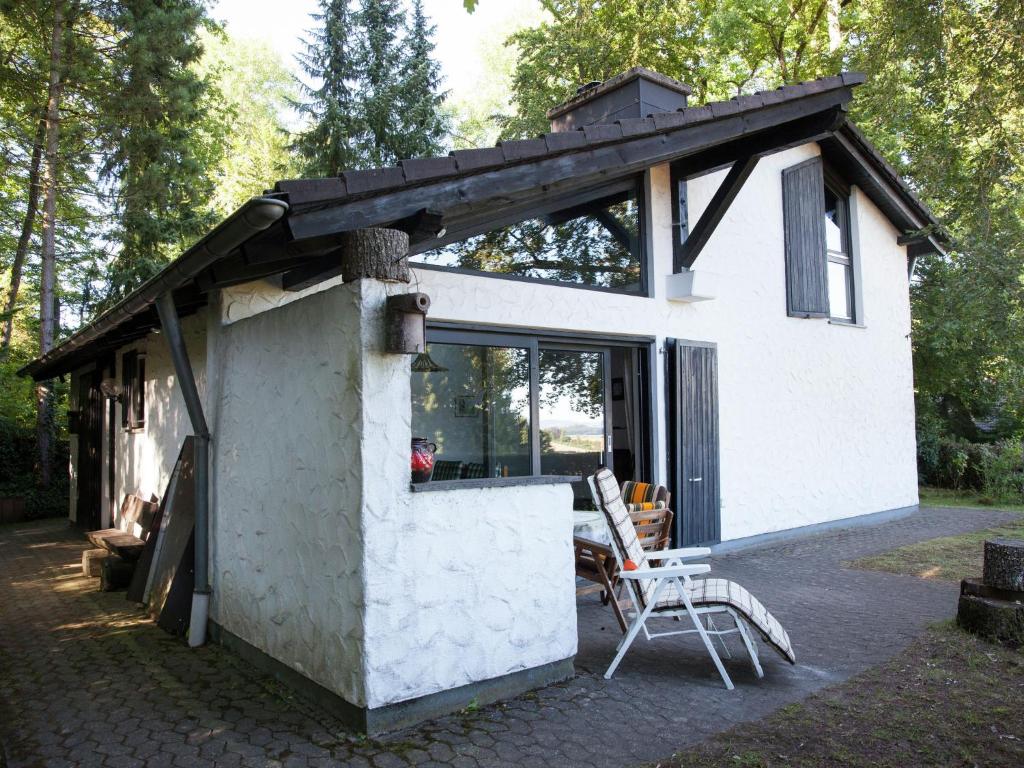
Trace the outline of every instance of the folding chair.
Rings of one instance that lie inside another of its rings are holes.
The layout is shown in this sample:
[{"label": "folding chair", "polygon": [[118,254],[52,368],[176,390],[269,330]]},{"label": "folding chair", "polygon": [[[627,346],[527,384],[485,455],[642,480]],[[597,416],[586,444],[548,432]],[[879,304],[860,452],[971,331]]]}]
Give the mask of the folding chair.
[{"label": "folding chair", "polygon": [[[641,629],[648,640],[673,635],[698,633],[728,690],[733,690],[734,686],[711,640],[712,636],[718,637],[725,653],[729,653],[722,636],[738,632],[743,642],[757,677],[764,676],[759,660],[756,645],[749,631],[751,627],[788,662],[795,664],[795,655],[788,635],[777,620],[743,587],[727,580],[714,578],[694,580],[690,577],[711,572],[708,564],[683,564],[683,560],[710,555],[708,548],[666,549],[647,554],[640,545],[632,519],[623,502],[614,475],[605,468],[587,478],[595,503],[605,515],[611,535],[612,549],[619,567],[619,577],[626,585],[634,606],[632,622],[618,646],[616,654],[604,677],[610,679]],[[676,618],[691,621],[694,628],[656,633],[650,632],[646,624],[649,618]],[[732,619],[733,628],[718,629],[712,617],[723,613]],[[648,560],[660,561],[663,565],[652,567]],[[626,568],[626,561],[632,561],[632,568]],[[706,627],[701,617],[707,617]]]}]

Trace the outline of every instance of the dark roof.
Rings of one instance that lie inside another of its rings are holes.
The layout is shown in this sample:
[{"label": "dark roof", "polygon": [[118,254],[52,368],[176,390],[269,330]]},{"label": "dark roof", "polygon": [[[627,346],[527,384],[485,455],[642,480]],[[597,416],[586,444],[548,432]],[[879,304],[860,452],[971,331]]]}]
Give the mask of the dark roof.
[{"label": "dark roof", "polygon": [[[39,380],[69,372],[97,356],[141,336],[159,324],[152,306],[157,295],[172,289],[181,311],[195,311],[212,289],[281,273],[283,286],[295,290],[338,273],[336,250],[338,233],[371,226],[392,226],[408,230],[414,253],[512,221],[529,208],[630,177],[652,165],[677,161],[691,175],[728,165],[740,157],[767,153],[811,141],[833,140],[832,155],[873,179],[869,193],[901,218],[893,218],[903,232],[938,226],[931,214],[860,134],[846,124],[845,111],[854,87],[865,81],[859,73],[844,74],[670,112],[542,135],[534,139],[499,142],[496,147],[454,151],[447,156],[403,160],[395,167],[350,171],[333,178],[281,180],[263,197],[252,200],[153,279],[60,345],[20,371]],[[240,224],[273,203],[276,216],[260,218],[260,228]],[[447,230],[442,240],[436,236],[441,225]]]}]

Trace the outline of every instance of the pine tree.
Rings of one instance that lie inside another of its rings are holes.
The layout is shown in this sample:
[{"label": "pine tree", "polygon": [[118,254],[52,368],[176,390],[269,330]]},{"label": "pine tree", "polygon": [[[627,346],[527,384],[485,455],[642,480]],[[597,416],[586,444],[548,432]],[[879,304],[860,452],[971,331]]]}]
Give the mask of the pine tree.
[{"label": "pine tree", "polygon": [[360,152],[363,163],[369,167],[390,165],[403,158],[403,126],[397,118],[398,98],[402,91],[401,83],[403,66],[398,36],[403,22],[400,0],[364,0],[357,17],[360,29],[356,57],[360,74],[359,85],[360,110],[365,129],[360,142]]},{"label": "pine tree", "polygon": [[108,121],[105,131],[108,153],[100,175],[110,183],[117,223],[113,236],[121,248],[110,270],[110,300],[124,295],[161,269],[181,246],[201,235],[214,221],[208,204],[212,193],[208,148],[204,146],[204,119],[211,104],[207,101],[209,86],[191,67],[203,53],[196,30],[208,21],[202,0],[125,0],[114,19],[121,35],[113,60],[118,84],[110,90],[104,112]]},{"label": "pine tree", "polygon": [[321,0],[322,13],[312,15],[321,28],[311,33],[312,40],[305,43],[306,51],[297,57],[303,70],[311,79],[321,81],[318,88],[300,85],[308,100],[294,105],[299,113],[310,119],[311,127],[296,138],[292,146],[298,156],[303,173],[308,176],[337,176],[344,170],[359,167],[358,141],[363,129],[353,88],[357,78],[353,46],[354,21],[349,0]]},{"label": "pine tree", "polygon": [[395,141],[395,152],[399,158],[410,158],[441,154],[443,141],[448,132],[448,122],[440,110],[447,94],[440,91],[441,80],[440,65],[431,57],[435,47],[433,37],[436,28],[425,15],[422,0],[414,0],[412,6],[412,19],[406,34],[404,47],[407,51],[402,67],[400,91],[396,99],[396,117],[403,129]]}]

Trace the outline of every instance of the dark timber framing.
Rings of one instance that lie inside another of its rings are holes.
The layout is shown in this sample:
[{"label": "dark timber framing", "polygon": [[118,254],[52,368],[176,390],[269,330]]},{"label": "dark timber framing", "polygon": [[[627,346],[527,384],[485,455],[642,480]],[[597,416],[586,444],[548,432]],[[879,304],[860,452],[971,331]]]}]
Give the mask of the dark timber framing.
[{"label": "dark timber framing", "polygon": [[[656,165],[670,162],[683,179],[815,140],[851,182],[860,185],[905,236],[921,236],[907,243],[909,260],[943,248],[949,239],[935,218],[862,135],[846,121],[846,107],[864,75],[843,74],[702,105],[545,134],[535,139],[504,141],[491,148],[454,151],[449,156],[401,160],[397,167],[345,172],[334,178],[282,180],[266,196],[250,200],[159,274],[91,324],[19,372],[40,381],[81,368],[103,354],[143,337],[160,324],[152,305],[158,295],[172,291],[179,316],[187,315],[206,305],[209,292],[238,283],[290,273],[289,285],[311,284],[331,273],[345,232],[376,227],[399,229],[410,235],[410,255],[528,217],[530,213],[582,191],[637,177]],[[697,238],[687,252],[699,251]]]},{"label": "dark timber framing", "polygon": [[678,249],[674,249],[674,271],[679,272],[690,269],[754,169],[759,159],[759,155],[752,155],[736,160],[716,191],[709,204]]}]

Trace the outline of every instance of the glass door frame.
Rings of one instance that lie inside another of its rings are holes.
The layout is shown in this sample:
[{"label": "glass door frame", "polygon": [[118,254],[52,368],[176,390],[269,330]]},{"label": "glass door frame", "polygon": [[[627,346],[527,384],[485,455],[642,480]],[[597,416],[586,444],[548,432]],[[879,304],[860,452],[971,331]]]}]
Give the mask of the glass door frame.
[{"label": "glass door frame", "polygon": [[[535,374],[538,380],[535,390],[539,394],[539,352],[547,350],[562,352],[591,353],[600,353],[602,358],[603,424],[604,449],[602,453],[604,466],[610,468],[614,467],[612,448],[613,439],[611,393],[611,347],[599,344],[575,343],[570,341],[554,342],[541,340],[538,346],[538,358],[536,368],[531,364],[531,377]],[[537,454],[540,455],[540,439],[539,400],[538,396],[538,419],[535,439]],[[538,461],[538,474],[540,474],[540,467]]]},{"label": "glass door frame", "polygon": [[605,457],[609,467],[613,466],[613,451],[611,423],[611,385],[610,354],[613,347],[636,348],[639,352],[639,374],[643,385],[637,387],[643,438],[637,441],[637,478],[657,484],[660,480],[658,401],[658,371],[661,364],[656,338],[648,336],[627,336],[613,337],[583,332],[550,331],[449,321],[427,321],[426,343],[454,344],[528,349],[530,373],[531,475],[541,477],[539,399],[534,393],[539,393],[539,352],[542,347],[575,351],[605,351]]}]

